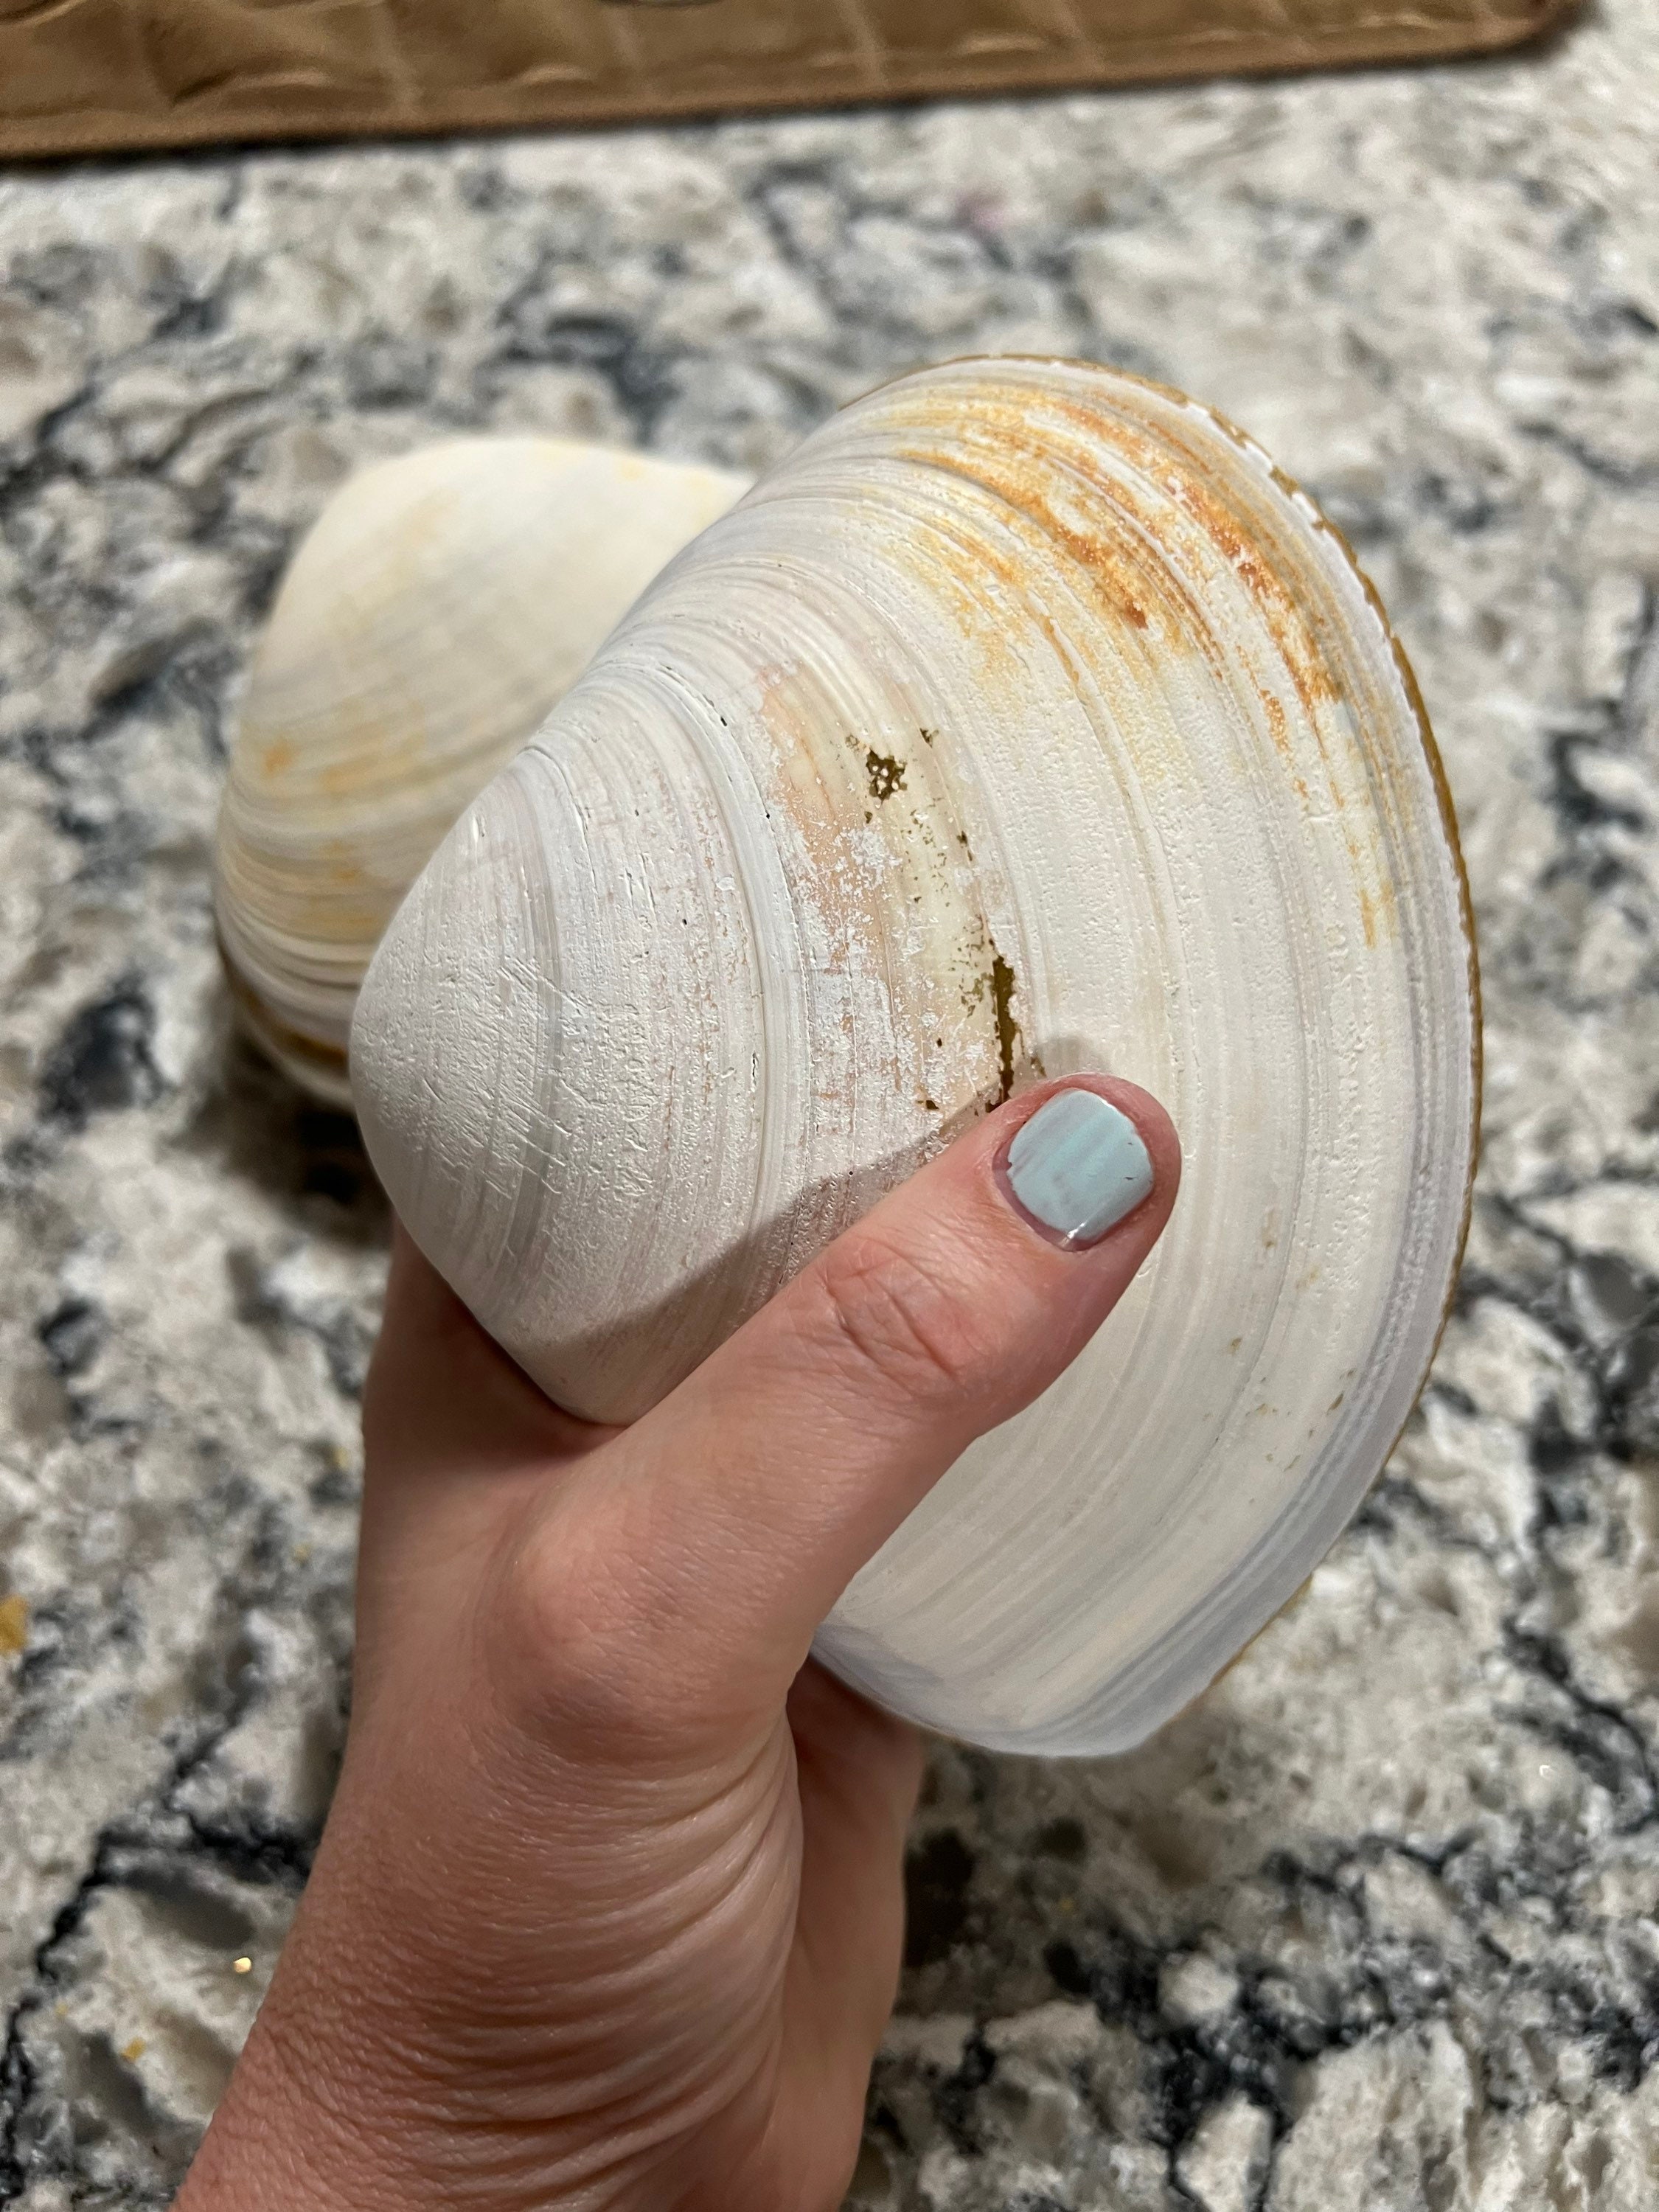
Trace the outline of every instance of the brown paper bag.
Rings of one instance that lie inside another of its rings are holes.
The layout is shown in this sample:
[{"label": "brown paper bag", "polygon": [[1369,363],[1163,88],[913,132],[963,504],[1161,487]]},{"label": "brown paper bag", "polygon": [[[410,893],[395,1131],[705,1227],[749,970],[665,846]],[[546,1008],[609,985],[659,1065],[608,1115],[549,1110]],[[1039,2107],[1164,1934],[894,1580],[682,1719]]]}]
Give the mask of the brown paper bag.
[{"label": "brown paper bag", "polygon": [[1568,12],[1576,0],[0,0],[0,154],[38,155],[227,141],[522,127],[948,94],[1098,85],[1212,73],[1290,70],[1486,51],[1522,40]]}]

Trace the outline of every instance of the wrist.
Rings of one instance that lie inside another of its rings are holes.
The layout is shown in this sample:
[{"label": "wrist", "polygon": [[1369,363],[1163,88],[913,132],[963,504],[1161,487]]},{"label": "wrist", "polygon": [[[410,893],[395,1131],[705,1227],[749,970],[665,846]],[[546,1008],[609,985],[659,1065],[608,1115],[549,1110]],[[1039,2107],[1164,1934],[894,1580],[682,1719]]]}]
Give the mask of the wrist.
[{"label": "wrist", "polygon": [[[490,2084],[512,2105],[501,2063],[466,2033],[465,1966],[441,1977],[459,1999],[459,2017],[441,2028],[400,1978],[408,1948],[390,1933],[374,1934],[367,1911],[335,1911],[314,1883],[224,2096],[173,2207],[177,2212],[661,2212],[664,2198],[629,2161],[627,2173],[594,2172],[612,2163],[591,2129],[574,2112],[553,2127],[520,2129],[491,2107]],[[418,1979],[432,1978],[438,1962],[425,1959]]]},{"label": "wrist", "polygon": [[274,1984],[177,2200],[174,2212],[415,2212],[419,2198],[399,2185],[395,2158],[388,2157],[376,2103],[349,2068],[317,2052],[311,2062],[298,2059],[282,2021],[279,1990]]}]

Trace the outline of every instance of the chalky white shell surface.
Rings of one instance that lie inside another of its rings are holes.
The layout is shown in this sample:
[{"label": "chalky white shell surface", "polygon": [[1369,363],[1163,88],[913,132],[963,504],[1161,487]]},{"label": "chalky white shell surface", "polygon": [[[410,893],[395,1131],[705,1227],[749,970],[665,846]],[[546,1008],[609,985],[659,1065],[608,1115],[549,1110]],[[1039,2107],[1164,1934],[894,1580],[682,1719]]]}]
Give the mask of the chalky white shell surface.
[{"label": "chalky white shell surface", "polygon": [[747,478],[609,448],[545,437],[453,439],[368,468],[346,482],[303,542],[286,576],[251,674],[221,813],[216,857],[216,912],[241,1015],[267,1051],[308,1090],[347,1104],[346,1049],[356,995],[374,945],[413,878],[466,803],[533,732],[617,620],[668,559],[740,495]]},{"label": "chalky white shell surface", "polygon": [[1476,1044],[1474,951],[1448,805],[1409,673],[1346,548],[1256,447],[1183,398],[1087,364],[1007,359],[946,365],[886,386],[836,416],[670,566],[529,745],[467,811],[416,884],[375,956],[353,1032],[352,1078],[370,1154],[416,1239],[490,1329],[556,1399],[589,1416],[626,1419],[653,1402],[804,1261],[964,1123],[1034,1073],[1105,1067],[1165,1101],[1186,1150],[1182,1196],[1158,1253],[1085,1353],[1034,1407],[973,1447],[849,1587],[818,1639],[827,1663],[885,1705],[970,1741],[1035,1752],[1102,1752],[1134,1743],[1194,1694],[1297,1589],[1352,1512],[1407,1414],[1436,1340],[1460,1248],[1472,1161]]}]

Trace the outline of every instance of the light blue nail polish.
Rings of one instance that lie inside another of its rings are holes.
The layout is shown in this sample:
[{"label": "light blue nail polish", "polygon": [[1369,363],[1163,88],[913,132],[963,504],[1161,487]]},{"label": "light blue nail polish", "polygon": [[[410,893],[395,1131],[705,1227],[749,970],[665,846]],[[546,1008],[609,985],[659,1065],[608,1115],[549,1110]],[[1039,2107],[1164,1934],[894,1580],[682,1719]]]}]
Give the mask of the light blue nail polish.
[{"label": "light blue nail polish", "polygon": [[1103,1097],[1086,1089],[1070,1088],[1054,1094],[1017,1131],[1006,1158],[1008,1185],[1021,1206],[1039,1223],[1075,1245],[1092,1244],[1142,1202],[1152,1190],[1155,1175],[1147,1150],[1133,1122]]}]

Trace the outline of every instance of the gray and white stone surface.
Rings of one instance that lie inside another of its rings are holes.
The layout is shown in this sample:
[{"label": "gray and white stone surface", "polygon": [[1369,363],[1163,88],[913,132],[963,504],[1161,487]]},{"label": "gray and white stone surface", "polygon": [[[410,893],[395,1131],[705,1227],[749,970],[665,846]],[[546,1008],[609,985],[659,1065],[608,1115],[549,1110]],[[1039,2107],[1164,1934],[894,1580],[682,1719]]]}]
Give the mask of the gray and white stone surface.
[{"label": "gray and white stone surface", "polygon": [[1196,391],[1255,432],[1344,525],[1397,618],[1433,712],[1462,819],[1486,957],[1488,1071],[1485,1158],[1462,1293],[1422,1408],[1360,1517],[1302,1596],[1200,1704],[1134,1756],[1055,1765],[939,1750],[913,1845],[911,1964],[875,2084],[854,2202],[866,2212],[1637,2211],[1659,2195],[1659,0],[1609,0],[1544,52],[1468,67],[544,139],[222,155],[0,175],[0,2198],[39,2211],[163,2203],[225,2079],[281,1940],[325,1808],[348,1689],[358,1388],[374,1326],[387,1224],[348,1123],[303,1108],[230,1036],[208,913],[208,842],[240,672],[287,550],[349,466],[453,428],[544,426],[753,467],[878,377],[964,349],[1054,349],[1110,359]]}]

